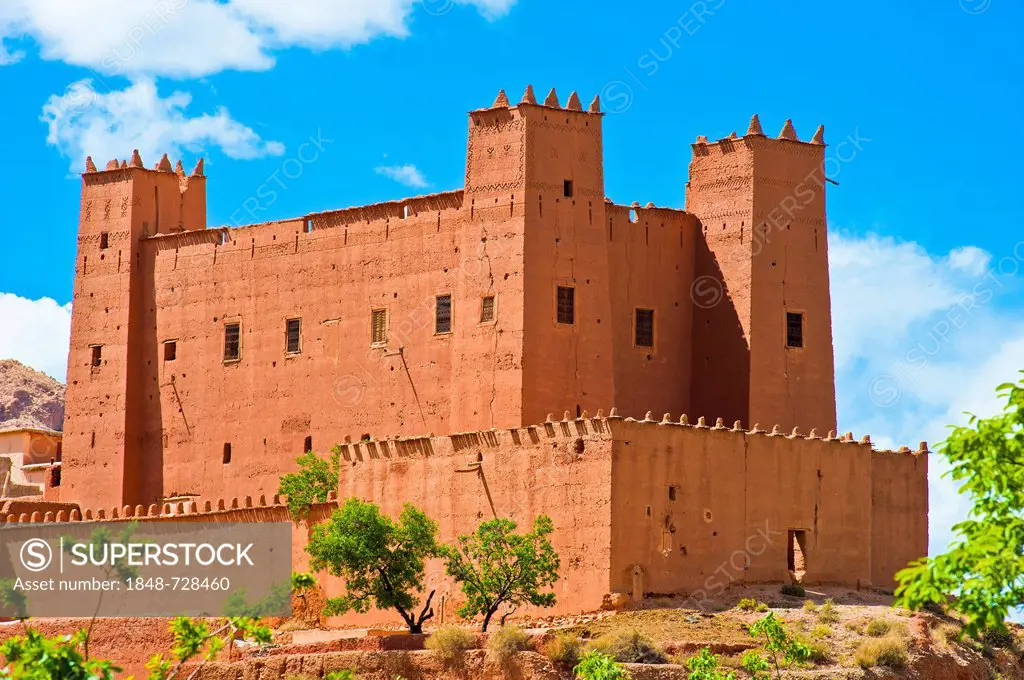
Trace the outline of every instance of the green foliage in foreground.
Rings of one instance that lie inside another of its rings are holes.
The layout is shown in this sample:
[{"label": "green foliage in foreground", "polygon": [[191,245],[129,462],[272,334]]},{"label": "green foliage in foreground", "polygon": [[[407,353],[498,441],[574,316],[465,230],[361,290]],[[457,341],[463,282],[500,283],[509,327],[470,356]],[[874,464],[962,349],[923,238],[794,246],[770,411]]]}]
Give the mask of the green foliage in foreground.
[{"label": "green foliage in foreground", "polygon": [[985,419],[971,415],[967,426],[955,428],[938,450],[952,466],[946,475],[960,484],[959,492],[971,499],[972,507],[967,519],[952,527],[957,539],[946,553],[917,560],[896,575],[898,585],[894,605],[918,610],[930,605],[947,606],[964,617],[964,632],[977,638],[987,630],[1002,629],[1009,612],[1024,604],[1024,446],[1024,387],[1023,383],[999,385],[996,392],[1007,402],[1001,414]]}]

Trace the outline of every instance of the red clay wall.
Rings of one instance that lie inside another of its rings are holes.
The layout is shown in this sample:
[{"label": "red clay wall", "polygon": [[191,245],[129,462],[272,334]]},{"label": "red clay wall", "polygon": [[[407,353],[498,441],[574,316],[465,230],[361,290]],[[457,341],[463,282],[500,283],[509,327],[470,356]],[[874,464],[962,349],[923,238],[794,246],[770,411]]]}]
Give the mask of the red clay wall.
[{"label": "red clay wall", "polygon": [[[354,443],[343,448],[347,461],[340,484],[339,497],[356,496],[379,503],[384,511],[396,517],[408,501],[439,523],[441,539],[449,542],[459,534],[471,532],[482,521],[498,516],[511,517],[526,528],[538,514],[549,514],[555,523],[553,543],[561,559],[561,578],[555,589],[559,604],[545,613],[558,614],[598,609],[608,589],[608,568],[611,557],[611,476],[611,443],[605,433],[607,420],[584,419],[507,431],[493,431],[399,442]],[[445,602],[444,617],[452,618],[461,593],[444,575],[441,563],[429,564],[427,582],[438,589],[438,597]],[[470,466],[480,459],[481,476]],[[373,622],[365,617],[345,621]],[[383,615],[375,612],[371,619],[379,621]]]},{"label": "red clay wall", "polygon": [[[608,204],[606,209],[612,324],[614,343],[615,404],[621,415],[641,418],[649,411],[659,414],[666,412],[688,412],[691,408],[691,359],[693,330],[693,305],[690,293],[694,278],[694,253],[698,227],[695,217],[681,211],[655,208],[634,208]],[[635,343],[635,313],[637,308],[654,310],[654,348],[638,347]]]},{"label": "red clay wall", "polygon": [[[895,570],[921,554],[919,537],[898,539],[898,532],[912,526],[916,530],[927,524],[927,495],[924,465],[912,466],[920,458],[909,454],[873,453],[868,444],[685,426],[608,420],[614,440],[612,506],[612,590],[633,593],[636,572],[645,593],[706,592],[713,595],[732,582],[788,582],[788,531],[805,531],[806,583],[833,583],[856,587],[890,579]],[[908,497],[899,504],[880,498],[873,463],[900,469],[881,474],[897,476]],[[873,526],[880,521],[890,524],[887,542],[881,542]]]},{"label": "red clay wall", "polygon": [[[876,587],[891,590],[895,587],[894,574],[911,562],[928,554],[928,488],[927,475],[928,455],[886,452],[874,454],[872,473],[872,581]],[[924,450],[928,447],[923,442],[919,449]]]}]

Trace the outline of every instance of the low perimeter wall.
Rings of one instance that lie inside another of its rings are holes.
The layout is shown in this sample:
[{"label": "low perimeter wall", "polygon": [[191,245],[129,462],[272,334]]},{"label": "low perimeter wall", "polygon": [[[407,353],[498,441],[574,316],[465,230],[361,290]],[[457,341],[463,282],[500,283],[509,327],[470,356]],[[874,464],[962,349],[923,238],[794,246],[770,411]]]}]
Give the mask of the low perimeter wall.
[{"label": "low perimeter wall", "polygon": [[[343,443],[338,498],[355,496],[378,503],[386,513],[396,517],[405,503],[412,503],[438,522],[442,540],[450,541],[494,516],[511,517],[525,527],[540,513],[551,515],[555,525],[554,544],[561,559],[561,578],[556,587],[557,605],[543,613],[555,616],[598,609],[611,592],[632,596],[689,594],[697,605],[733,584],[788,581],[797,574],[807,583],[891,589],[893,573],[927,552],[927,445],[895,452],[873,452],[869,439],[770,432],[664,418],[640,420],[618,418],[614,415],[550,421],[533,427],[442,436]],[[286,521],[290,518],[281,498],[262,496],[95,510],[41,502],[12,505],[5,521]],[[435,624],[453,620],[462,597],[437,560],[428,564],[426,585],[435,591]],[[308,571],[307,541],[311,525],[326,518],[338,503],[316,505],[308,520],[294,525],[292,549],[294,570]],[[398,623],[389,611],[332,619],[333,625],[362,626]],[[320,575],[327,597],[343,591],[337,579]],[[516,614],[537,616],[540,612],[523,609]]]}]

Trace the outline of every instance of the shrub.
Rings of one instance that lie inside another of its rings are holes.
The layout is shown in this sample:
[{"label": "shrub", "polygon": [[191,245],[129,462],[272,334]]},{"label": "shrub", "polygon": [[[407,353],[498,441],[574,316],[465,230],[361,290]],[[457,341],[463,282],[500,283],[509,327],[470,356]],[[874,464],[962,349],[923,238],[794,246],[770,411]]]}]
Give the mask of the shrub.
[{"label": "shrub", "polygon": [[425,647],[434,652],[444,663],[451,663],[458,659],[465,651],[473,649],[476,643],[476,636],[469,631],[455,626],[445,626],[434,631],[426,640]]},{"label": "shrub", "polygon": [[324,680],[357,680],[357,677],[351,669],[343,669],[342,670],[330,672],[324,676]]},{"label": "shrub", "polygon": [[591,651],[583,656],[579,663],[573,670],[574,674],[578,680],[628,680],[628,674],[622,666],[609,656],[597,651]]},{"label": "shrub", "polygon": [[751,612],[755,611],[759,603],[756,599],[750,598],[743,598],[737,603],[737,608],[742,611]]},{"label": "shrub", "polygon": [[805,588],[800,584],[784,584],[780,589],[780,593],[785,596],[804,598],[806,594]]},{"label": "shrub", "polygon": [[827,598],[818,612],[818,618],[821,623],[828,624],[832,624],[836,623],[840,620],[840,616],[832,598]]},{"label": "shrub", "polygon": [[983,643],[992,647],[1008,649],[1014,649],[1015,645],[1015,640],[1011,631],[1004,626],[998,628],[994,627],[985,629],[982,634],[981,639]]},{"label": "shrub", "polygon": [[945,623],[938,626],[937,631],[940,637],[948,643],[952,644],[959,643],[962,637],[962,630],[960,626],[947,623]]},{"label": "shrub", "polygon": [[559,632],[545,645],[545,653],[552,662],[570,668],[574,667],[579,663],[583,646],[583,642],[579,636],[565,632]]},{"label": "shrub", "polygon": [[690,672],[688,677],[692,680],[735,680],[735,674],[731,672],[726,673],[719,669],[719,662],[717,657],[711,653],[709,648],[705,647],[697,654],[687,660],[686,665]]},{"label": "shrub", "polygon": [[818,611],[818,607],[814,601],[809,599],[804,601],[803,608],[804,611],[810,613],[815,613]]},{"label": "shrub", "polygon": [[903,668],[906,664],[908,653],[906,640],[896,635],[889,635],[885,637],[865,640],[857,647],[855,654],[855,661],[863,668],[869,668],[877,665],[895,669]]},{"label": "shrub", "polygon": [[759,613],[767,612],[769,608],[768,605],[762,602],[758,602],[755,611]]},{"label": "shrub", "polygon": [[832,629],[828,625],[819,623],[811,631],[811,637],[818,639],[824,639],[830,637],[832,633]]},{"label": "shrub", "polygon": [[893,629],[893,623],[889,620],[885,618],[876,618],[869,621],[865,630],[866,634],[872,637],[883,637],[890,633]]},{"label": "shrub", "polygon": [[824,664],[831,661],[831,656],[825,643],[821,641],[811,641],[801,640],[800,642],[804,643],[810,651],[808,656],[808,660],[815,664]]},{"label": "shrub", "polygon": [[507,663],[517,652],[526,651],[531,648],[531,638],[523,629],[513,626],[500,628],[488,636],[486,646],[488,656],[491,660],[503,665]]},{"label": "shrub", "polygon": [[668,659],[664,652],[658,647],[646,636],[638,630],[632,630],[609,634],[601,637],[592,644],[594,649],[613,658],[621,663],[662,664],[667,663]]}]

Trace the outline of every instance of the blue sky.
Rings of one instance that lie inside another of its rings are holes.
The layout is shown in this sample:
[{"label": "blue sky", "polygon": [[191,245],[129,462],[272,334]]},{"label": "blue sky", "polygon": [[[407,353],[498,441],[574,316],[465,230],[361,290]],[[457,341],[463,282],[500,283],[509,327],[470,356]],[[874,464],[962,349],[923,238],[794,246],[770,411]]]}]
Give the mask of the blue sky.
[{"label": "blue sky", "polygon": [[[528,82],[542,95],[554,85],[564,100],[575,89],[585,102],[602,92],[609,112],[605,120],[606,192],[614,201],[682,206],[691,141],[701,134],[713,139],[744,129],[755,111],[770,135],[789,117],[805,140],[823,123],[833,159],[842,140],[853,140],[831,166],[838,185],[829,188],[833,298],[841,427],[888,445],[940,440],[945,426],[966,409],[990,413],[996,406],[991,390],[1024,366],[1022,206],[1021,80],[1024,8],[1010,0],[825,3],[797,0],[784,4],[737,0],[626,3],[529,0],[297,0],[276,3],[257,0],[4,0],[0,13],[0,86],[5,94],[0,116],[6,170],[0,183],[3,243],[0,260],[0,356],[14,356],[63,379],[81,171],[88,152],[99,166],[138,147],[150,167],[165,150],[191,168],[200,154],[207,159],[210,225],[259,221],[461,187],[468,110],[490,105],[500,87],[516,102]],[[963,509],[933,474],[933,545],[949,540],[945,528]],[[285,175],[274,202],[250,216],[243,207],[259,186]],[[298,147],[313,137],[323,150],[296,172]]]}]

